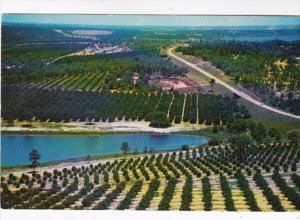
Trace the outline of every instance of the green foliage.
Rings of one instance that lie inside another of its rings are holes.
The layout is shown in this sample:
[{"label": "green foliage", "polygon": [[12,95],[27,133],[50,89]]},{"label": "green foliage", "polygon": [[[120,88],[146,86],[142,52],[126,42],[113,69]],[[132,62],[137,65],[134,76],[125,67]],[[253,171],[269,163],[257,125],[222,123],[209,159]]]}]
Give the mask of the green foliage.
[{"label": "green foliage", "polygon": [[296,186],[300,188],[300,175],[295,173],[292,174],[292,179]]},{"label": "green foliage", "polygon": [[204,177],[202,180],[203,196],[202,200],[204,203],[204,210],[207,211],[211,211],[212,207],[212,201],[211,186],[210,181],[208,177]]},{"label": "green foliage", "polygon": [[[299,83],[297,83],[299,75],[299,68],[293,60],[294,60],[290,51],[285,49],[285,47],[296,46],[289,42],[276,41],[262,42],[235,42],[237,41],[221,42],[202,41],[199,43],[193,44],[189,47],[180,47],[176,50],[186,55],[191,55],[199,57],[205,60],[210,61],[217,67],[234,78],[236,83],[240,83],[247,87],[262,87],[273,88],[275,85],[279,88],[283,89],[285,84],[288,84],[288,89],[293,90],[299,89]],[[277,60],[287,60],[287,68],[282,68],[274,64]]]},{"label": "green foliage", "polygon": [[298,193],[292,188],[288,186],[284,178],[280,175],[278,171],[274,171],[272,178],[276,184],[287,198],[289,199],[296,208],[298,211],[300,208],[300,197]]},{"label": "green foliage", "polygon": [[[265,127],[264,123],[253,121],[255,120],[235,120],[227,125],[227,131],[231,133],[237,134],[242,133],[247,133],[255,140],[259,142],[263,142],[265,140],[269,137],[269,133],[266,126]],[[277,139],[278,137],[279,139],[280,133],[278,134],[273,128],[271,132],[272,135],[276,135]]]},{"label": "green foliage", "polygon": [[139,191],[140,191],[143,184],[144,183],[140,180],[137,180],[126,195],[125,197],[117,207],[118,210],[121,210],[128,209],[130,205],[133,198],[135,198]]},{"label": "green foliage", "polygon": [[260,172],[256,172],[253,179],[254,179],[256,183],[262,191],[264,195],[267,199],[270,204],[271,204],[274,211],[284,211],[284,209],[282,205],[278,196],[274,195],[274,194],[270,187],[269,187],[267,182],[263,177]]},{"label": "green foliage", "polygon": [[123,142],[121,147],[120,150],[126,155],[129,150],[130,150],[130,148],[127,142]]},{"label": "green foliage", "polygon": [[279,129],[273,128],[272,128],[268,130],[268,134],[272,139],[273,137],[276,141],[280,141],[281,139],[281,135],[279,131],[277,130]]},{"label": "green foliage", "polygon": [[189,149],[189,145],[182,145],[181,150],[184,151],[188,151]]},{"label": "green foliage", "polygon": [[36,208],[41,209],[49,209],[50,207],[63,199],[71,193],[75,192],[78,188],[78,184],[76,183],[72,183],[63,191],[59,192],[59,193],[46,198],[47,199],[43,201],[37,205],[36,204]]},{"label": "green foliage", "polygon": [[87,196],[84,197],[81,203],[82,203],[83,207],[87,207],[91,205],[93,201],[94,201],[103,195],[110,186],[109,184],[105,183],[104,184],[94,189],[92,193],[87,195]]},{"label": "green foliage", "polygon": [[161,182],[157,179],[154,179],[150,182],[149,187],[149,188],[145,195],[144,195],[136,209],[139,210],[144,210],[150,206],[151,201],[155,195],[155,193],[159,187],[160,183]]},{"label": "green foliage", "polygon": [[212,130],[214,134],[215,133],[219,133],[218,132],[219,129],[217,125],[214,125]]},{"label": "green foliage", "polygon": [[261,141],[265,138],[266,138],[268,134],[267,131],[266,127],[261,123],[257,123],[254,129],[252,130],[251,131],[251,136],[257,141]]},{"label": "green foliage", "polygon": [[163,195],[162,199],[159,204],[158,209],[159,210],[169,210],[170,206],[170,202],[173,196],[173,193],[175,189],[176,184],[176,180],[174,178],[170,178],[166,187],[163,193]]},{"label": "green foliage", "polygon": [[35,170],[35,169],[39,164],[39,162],[38,162],[41,156],[41,155],[38,150],[34,149],[30,152],[29,157],[30,162],[31,160],[31,166],[33,169],[34,172]]},{"label": "green foliage", "polygon": [[287,137],[290,142],[294,144],[298,144],[300,139],[300,130],[294,129],[292,130],[287,133]]},{"label": "green foliage", "polygon": [[119,194],[123,191],[126,185],[126,182],[120,182],[112,192],[107,195],[105,199],[96,205],[93,209],[96,210],[104,210],[108,208],[111,203],[112,203],[114,199],[116,199]]},{"label": "green foliage", "polygon": [[256,201],[253,193],[246,178],[245,178],[241,172],[237,172],[235,175],[236,179],[237,179],[238,185],[241,189],[246,199],[246,202],[249,206],[251,211],[261,211],[257,204],[257,201]]},{"label": "green foliage", "polygon": [[225,199],[225,204],[227,212],[228,211],[236,211],[236,209],[234,205],[234,202],[232,198],[232,193],[231,188],[230,188],[227,180],[225,176],[221,175],[220,176],[220,183],[222,191],[222,193]]},{"label": "green foliage", "polygon": [[229,138],[228,141],[231,145],[235,147],[240,148],[250,145],[253,143],[253,139],[248,135],[244,133],[239,134],[235,135],[234,135]]},{"label": "green foliage", "polygon": [[[62,90],[26,89],[15,86],[2,86],[2,101],[3,105],[2,112],[3,119],[10,118],[14,118],[20,120],[29,120],[33,117],[39,120],[44,121],[49,120],[58,122],[71,120],[90,121],[92,117],[96,121],[107,121],[111,122],[125,118],[125,120],[140,120],[144,119],[147,121],[151,120],[151,126],[162,127],[169,126],[175,118],[175,123],[181,123],[181,118],[183,105],[184,95],[174,95],[174,99],[171,106],[172,95],[164,93],[154,94],[156,93],[142,93],[112,92],[104,90],[100,92],[60,91]],[[242,109],[233,98],[211,95],[201,95],[198,100],[199,110],[199,124],[210,122],[216,124],[225,123],[236,116],[241,114]],[[186,111],[184,115],[191,123],[195,123],[195,115],[198,115],[193,111]],[[196,105],[196,99],[192,98],[192,105]],[[169,118],[167,116],[170,107]],[[91,117],[91,110],[93,113]]]},{"label": "green foliage", "polygon": [[94,184],[97,184],[95,185],[99,184],[99,175],[100,174],[96,173],[94,175]]},{"label": "green foliage", "polygon": [[[7,83],[19,83],[23,82],[32,83],[37,83],[46,79],[51,80],[58,77],[62,78],[66,76],[74,78],[68,81],[68,86],[82,88],[83,85],[87,85],[87,88],[92,89],[86,84],[88,76],[106,73],[105,77],[96,78],[91,84],[95,85],[94,90],[96,87],[97,79],[102,82],[104,88],[119,89],[148,88],[147,83],[147,75],[155,72],[160,69],[163,75],[181,75],[185,69],[174,64],[160,55],[160,47],[167,42],[143,40],[143,41],[132,42],[132,38],[137,35],[143,35],[149,33],[114,27],[114,34],[109,36],[101,37],[101,44],[125,45],[130,47],[134,51],[126,53],[106,54],[98,54],[82,56],[76,56],[74,53],[90,47],[96,42],[88,38],[74,38],[65,36],[52,30],[52,27],[38,27],[28,26],[4,25],[3,34],[2,71],[2,82]],[[140,76],[136,85],[132,85],[131,78],[132,72],[138,72]],[[61,81],[55,85],[58,88],[66,88]],[[71,86],[71,81],[75,83]],[[40,37],[36,38],[37,34]],[[68,32],[69,30],[63,30]],[[78,80],[75,80],[76,76]]]},{"label": "green foliage", "polygon": [[[299,75],[300,69],[294,57],[298,50],[293,48],[298,46],[299,42],[270,41],[266,42],[244,42],[226,41],[222,42],[210,41],[199,41],[201,42],[192,44],[188,47],[181,47],[177,48],[177,52],[181,52],[185,55],[191,55],[202,58],[203,60],[212,62],[216,67],[222,70],[234,80],[236,84],[241,83],[243,86],[248,88],[263,100],[268,102],[273,106],[282,108],[295,114],[300,114],[300,105],[299,98],[295,97],[293,91],[299,90]],[[283,97],[276,96],[277,91],[282,93]],[[211,81],[210,83],[212,92],[214,83]],[[245,119],[250,116],[246,113],[244,116]],[[291,91],[285,95],[283,91]],[[278,63],[283,62],[285,66],[278,64]],[[215,72],[212,68],[210,71]],[[283,98],[287,96],[287,100]]]},{"label": "green foliage", "polygon": [[211,146],[216,146],[220,144],[220,139],[216,137],[211,138],[208,142],[208,145]]},{"label": "green foliage", "polygon": [[164,112],[158,112],[160,111],[156,112],[155,112],[151,114],[150,119],[150,125],[149,125],[150,127],[161,128],[166,128],[171,126],[171,124],[169,120],[166,116]]},{"label": "green foliage", "polygon": [[[267,180],[270,176],[269,172],[274,172],[272,178],[279,189],[298,211],[300,209],[299,204],[298,186],[300,182],[300,178],[297,172],[297,165],[300,160],[299,146],[291,143],[278,142],[272,143],[254,144],[246,146],[237,146],[227,145],[219,147],[204,146],[196,150],[181,152],[166,153],[162,154],[110,161],[103,164],[90,164],[86,166],[56,169],[39,173],[35,172],[30,175],[23,173],[20,177],[11,172],[5,178],[1,178],[1,207],[19,209],[82,209],[86,208],[99,209],[109,209],[123,191],[126,185],[125,181],[113,185],[113,190],[106,194],[109,184],[115,176],[116,171],[122,172],[124,176],[131,172],[135,175],[133,170],[140,169],[144,177],[149,180],[150,184],[147,191],[142,193],[141,189],[145,183],[144,179],[130,177],[129,187],[132,187],[126,193],[124,200],[120,201],[118,209],[126,209],[131,206],[141,192],[143,196],[136,209],[145,210],[151,206],[153,198],[161,198],[159,205],[159,210],[169,210],[176,187],[177,181],[183,181],[180,177],[184,176],[185,182],[182,190],[180,210],[190,210],[194,181],[201,179],[202,183],[204,210],[213,210],[215,202],[212,197],[213,189],[211,182],[214,178],[219,177],[221,189],[227,211],[236,211],[235,202],[231,191],[236,184],[241,190],[247,204],[252,211],[260,211],[254,191],[253,185],[248,182],[252,177],[274,211],[283,211],[282,200],[273,192],[272,187]],[[96,175],[100,175],[101,185],[95,187],[89,179]],[[161,181],[168,181],[162,195],[158,191]],[[286,182],[283,171],[292,172],[291,181]],[[239,156],[238,150],[242,148],[244,152]],[[233,172],[236,181],[232,179]],[[79,202],[83,205],[74,205]],[[73,174],[78,176],[72,177]]]},{"label": "green foliage", "polygon": [[192,201],[192,197],[193,183],[192,176],[189,175],[186,180],[185,185],[184,185],[182,194],[181,199],[181,203],[180,210],[184,210],[186,211],[190,210],[190,204]]}]

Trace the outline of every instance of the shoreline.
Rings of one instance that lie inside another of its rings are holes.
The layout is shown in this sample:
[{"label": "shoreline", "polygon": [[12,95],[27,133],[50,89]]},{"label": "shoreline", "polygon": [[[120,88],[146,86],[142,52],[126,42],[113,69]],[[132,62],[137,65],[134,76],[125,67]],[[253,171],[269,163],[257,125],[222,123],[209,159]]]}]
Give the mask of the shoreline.
[{"label": "shoreline", "polygon": [[147,133],[149,134],[150,132],[104,132],[99,131],[99,132],[86,131],[82,132],[76,132],[69,131],[71,132],[55,131],[48,131],[34,130],[30,130],[28,131],[1,131],[1,135],[4,136],[24,136],[28,137],[35,136],[47,136],[66,137],[94,137],[106,135],[128,134],[138,134]]},{"label": "shoreline", "polygon": [[[137,130],[104,130],[84,129],[86,130],[71,129],[67,131],[63,130],[55,129],[45,129],[45,127],[40,130],[38,127],[34,128],[24,128],[20,126],[8,127],[1,127],[1,134],[3,137],[22,136],[30,137],[33,136],[45,136],[68,137],[99,137],[105,135],[119,135],[136,134],[145,135],[149,134],[158,135],[169,135],[178,134],[186,136],[200,136],[206,139],[206,142],[199,146],[202,146],[208,143],[208,138],[202,135],[195,133],[197,130],[207,128],[208,126],[185,123],[172,125],[173,129],[172,131],[168,130],[167,132],[161,132],[162,128],[149,128],[153,131]],[[76,162],[84,163],[86,157],[80,157],[78,158],[73,158],[54,161],[45,162],[40,164],[40,167],[54,166],[58,166],[64,163],[78,163]],[[115,154],[89,156],[93,159],[100,160],[118,159],[122,158],[122,154],[117,153]],[[22,165],[4,166],[0,165],[1,169],[0,170],[9,172],[9,171],[29,169],[28,165]],[[161,150],[156,150],[155,153],[171,152],[175,150],[180,150],[180,147],[175,149]],[[107,123],[109,122],[97,122],[94,126],[98,124],[111,126],[112,124],[114,125],[118,122]],[[86,122],[72,122],[72,125],[77,124],[85,127],[89,127],[91,125],[85,125]],[[145,155],[142,153],[134,154],[134,153],[127,154],[131,156],[140,155]],[[132,121],[122,122],[130,126],[132,125]],[[146,123],[144,122],[134,122],[133,123],[139,123],[143,125]],[[192,149],[198,146],[190,146],[190,149]],[[186,125],[191,129],[184,129]],[[18,128],[22,128],[19,131]]]},{"label": "shoreline", "polygon": [[[149,152],[145,153],[141,152],[137,153],[132,152],[125,155],[122,153],[111,154],[105,155],[99,155],[91,156],[90,154],[90,160],[86,160],[86,157],[82,157],[66,159],[54,161],[50,161],[42,163],[40,163],[36,170],[37,172],[41,169],[46,170],[44,169],[48,170],[51,168],[56,169],[63,166],[64,165],[69,167],[74,166],[81,166],[84,164],[88,164],[101,163],[109,161],[125,159],[129,157],[131,158],[149,155],[154,155],[168,153],[176,151],[182,151],[180,146],[179,148],[174,149],[160,150],[156,150],[155,152],[151,153]],[[28,172],[30,171],[27,171],[33,169],[28,165],[0,166],[1,175],[2,174],[6,174],[10,172]],[[200,145],[190,146],[189,149],[190,150],[206,146],[208,142],[206,139],[206,142]],[[195,135],[190,135],[193,136],[197,136]]]},{"label": "shoreline", "polygon": [[96,136],[106,134],[146,133],[169,134],[171,133],[195,131],[201,129],[209,127],[207,126],[198,124],[182,123],[178,124],[174,124],[167,128],[154,128],[149,126],[149,122],[143,121],[128,121],[120,120],[122,121],[110,122],[96,122],[92,125],[87,125],[86,122],[75,122],[59,123],[55,124],[60,128],[53,128],[45,126],[45,124],[36,124],[34,128],[25,128],[20,125],[16,126],[1,127],[1,134],[8,135],[60,135],[64,136],[68,135],[79,136],[79,135],[86,136]]}]

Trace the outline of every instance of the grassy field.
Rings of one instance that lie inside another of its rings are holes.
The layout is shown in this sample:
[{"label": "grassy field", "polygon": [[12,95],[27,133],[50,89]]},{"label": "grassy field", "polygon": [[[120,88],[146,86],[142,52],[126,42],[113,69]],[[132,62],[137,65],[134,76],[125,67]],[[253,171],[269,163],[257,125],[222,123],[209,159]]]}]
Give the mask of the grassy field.
[{"label": "grassy field", "polygon": [[268,128],[277,128],[283,136],[284,137],[286,137],[287,132],[291,130],[296,129],[300,130],[300,122],[295,120],[289,119],[274,119],[270,120],[266,119],[258,119],[255,121],[261,122]]}]

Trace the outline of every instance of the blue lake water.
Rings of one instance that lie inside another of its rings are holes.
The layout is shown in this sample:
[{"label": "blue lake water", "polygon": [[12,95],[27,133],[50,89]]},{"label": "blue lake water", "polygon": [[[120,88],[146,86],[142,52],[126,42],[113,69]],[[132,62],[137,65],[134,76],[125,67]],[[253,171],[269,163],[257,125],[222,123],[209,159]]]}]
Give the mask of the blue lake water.
[{"label": "blue lake water", "polygon": [[32,149],[36,149],[40,152],[41,156],[40,162],[46,162],[84,157],[88,155],[92,156],[99,155],[104,155],[117,154],[121,153],[120,148],[123,142],[128,142],[131,152],[137,151],[142,152],[146,146],[149,149],[153,147],[155,151],[179,149],[184,144],[191,146],[196,146],[204,144],[208,141],[205,138],[197,136],[181,135],[176,134],[172,135],[136,134],[120,134],[116,135],[112,134],[113,135],[106,135],[91,137],[52,136],[1,136],[1,165],[4,166],[25,165],[30,164],[29,155]]},{"label": "blue lake water", "polygon": [[289,41],[293,41],[300,40],[300,34],[294,34],[290,35],[278,35],[264,36],[260,35],[256,36],[240,36],[236,37],[228,36],[221,38],[223,40],[230,41],[234,40],[239,41],[258,42],[271,41],[278,40]]}]

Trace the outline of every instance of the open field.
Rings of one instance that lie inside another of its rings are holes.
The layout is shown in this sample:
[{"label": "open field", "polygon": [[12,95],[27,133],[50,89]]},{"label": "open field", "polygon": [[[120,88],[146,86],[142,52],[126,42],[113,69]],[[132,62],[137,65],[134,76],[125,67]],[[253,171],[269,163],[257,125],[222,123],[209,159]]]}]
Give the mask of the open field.
[{"label": "open field", "polygon": [[86,162],[77,162],[73,164],[63,164],[40,168],[34,173],[28,173],[23,170],[2,176],[2,208],[45,209],[108,209],[171,210],[258,211],[295,211],[300,209],[299,175],[297,171],[299,169],[300,151],[299,147],[281,143],[275,145],[245,146],[243,154],[234,146],[218,147],[201,147],[190,151],[167,153],[143,156],[129,156],[123,159],[111,159]]}]

